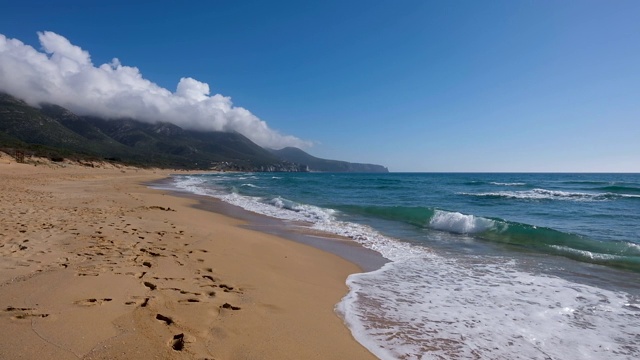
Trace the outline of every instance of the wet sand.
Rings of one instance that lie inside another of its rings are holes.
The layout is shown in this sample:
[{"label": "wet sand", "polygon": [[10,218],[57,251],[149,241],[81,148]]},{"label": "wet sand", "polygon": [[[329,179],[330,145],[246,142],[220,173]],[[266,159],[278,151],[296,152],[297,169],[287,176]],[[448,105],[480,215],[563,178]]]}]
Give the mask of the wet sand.
[{"label": "wet sand", "polygon": [[96,164],[90,167],[67,163],[55,164],[44,161],[37,166],[16,163],[0,152],[0,326],[0,358],[23,359],[342,359],[370,359],[375,358],[356,341],[332,309],[347,291],[345,280],[348,274],[359,271],[359,267],[333,254],[248,227],[245,221],[202,209],[202,202],[193,198],[172,196],[171,192],[148,189],[144,184],[168,176],[166,171],[125,168]]}]

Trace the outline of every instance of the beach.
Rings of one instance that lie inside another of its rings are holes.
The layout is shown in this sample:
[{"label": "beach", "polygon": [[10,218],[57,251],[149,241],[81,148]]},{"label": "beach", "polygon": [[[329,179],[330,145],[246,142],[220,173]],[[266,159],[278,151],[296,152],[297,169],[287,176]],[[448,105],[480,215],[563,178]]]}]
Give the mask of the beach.
[{"label": "beach", "polygon": [[345,281],[348,275],[360,271],[358,266],[328,252],[245,227],[243,221],[196,207],[198,200],[148,188],[145,184],[167,177],[171,172],[166,170],[146,170],[102,164],[41,163],[37,166],[16,163],[4,154],[0,161],[0,331],[0,358],[7,359],[318,359],[366,359],[375,357],[355,341],[333,308],[348,291]]}]

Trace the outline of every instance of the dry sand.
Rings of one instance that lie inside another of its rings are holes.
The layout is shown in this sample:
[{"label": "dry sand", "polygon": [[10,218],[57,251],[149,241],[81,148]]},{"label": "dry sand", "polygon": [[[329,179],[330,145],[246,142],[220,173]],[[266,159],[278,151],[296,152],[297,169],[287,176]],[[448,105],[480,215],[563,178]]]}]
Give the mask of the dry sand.
[{"label": "dry sand", "polygon": [[345,277],[359,270],[356,266],[336,256],[305,245],[240,227],[242,221],[194,208],[195,200],[177,197],[139,185],[143,182],[166,177],[166,172],[109,166],[90,167],[68,164],[53,164],[43,161],[37,166],[16,163],[0,152],[0,322],[0,359],[369,359],[375,357],[354,340],[332,308],[346,292]]}]

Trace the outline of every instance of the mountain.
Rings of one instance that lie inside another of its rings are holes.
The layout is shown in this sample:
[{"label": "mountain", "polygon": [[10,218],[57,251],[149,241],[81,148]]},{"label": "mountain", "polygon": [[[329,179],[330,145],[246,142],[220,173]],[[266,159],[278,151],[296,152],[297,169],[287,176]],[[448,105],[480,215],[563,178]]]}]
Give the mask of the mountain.
[{"label": "mountain", "polygon": [[6,94],[0,94],[0,133],[2,133],[4,138],[11,139],[13,143],[17,142],[21,143],[42,145],[63,150],[71,149],[75,152],[86,155],[95,152],[92,144],[88,143],[86,139],[67,128],[54,119],[47,116],[38,109],[29,106],[25,103]]},{"label": "mountain", "polygon": [[29,154],[56,158],[65,157],[81,159],[111,160],[139,166],[154,166],[168,168],[236,170],[245,171],[307,171],[304,166],[283,161],[239,133],[229,132],[199,132],[186,130],[169,123],[146,123],[131,119],[119,119],[109,120],[87,116],[79,116],[64,108],[56,105],[43,105],[39,108],[35,108],[7,94],[0,94],[0,148],[22,148]]},{"label": "mountain", "polygon": [[361,172],[376,173],[389,172],[386,167],[379,165],[371,164],[351,163],[343,161],[322,159],[313,156],[295,147],[288,147],[278,150],[269,150],[275,155],[282,160],[306,165],[310,171],[323,172]]},{"label": "mountain", "polygon": [[388,172],[381,165],[359,164],[316,158],[297,148],[286,148],[279,150],[266,150],[237,132],[197,131],[183,129],[173,124],[164,122],[152,123],[143,122],[133,119],[106,119],[90,116],[80,116],[60,106],[49,104],[33,107],[8,94],[0,93],[0,150],[21,149],[27,154],[59,159],[63,158],[116,161],[132,165],[184,169],[255,171],[296,171],[347,172]]}]

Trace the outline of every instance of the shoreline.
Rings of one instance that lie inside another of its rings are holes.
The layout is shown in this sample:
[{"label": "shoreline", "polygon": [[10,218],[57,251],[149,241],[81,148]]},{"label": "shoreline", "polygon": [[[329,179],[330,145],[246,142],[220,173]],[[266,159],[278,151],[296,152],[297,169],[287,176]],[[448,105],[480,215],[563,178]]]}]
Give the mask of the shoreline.
[{"label": "shoreline", "polygon": [[199,195],[165,186],[174,174],[171,174],[166,178],[146,183],[148,187],[161,191],[167,191],[169,195],[191,199],[198,202],[192,207],[202,210],[224,215],[244,222],[242,227],[277,236],[288,240],[307,245],[338,256],[358,266],[360,272],[368,272],[378,270],[389,261],[377,252],[367,248],[350,239],[337,235],[310,228],[306,223],[300,224],[271,217],[253,212],[223,201],[212,196]]},{"label": "shoreline", "polygon": [[357,265],[331,253],[253,228],[245,221],[199,207],[198,201],[161,190],[150,189],[144,184],[167,177],[170,171],[123,168],[100,169],[77,166],[55,167],[0,163],[2,221],[0,227],[0,330],[9,336],[0,338],[0,358],[117,359],[147,358],[283,359],[376,358],[356,341],[333,308],[348,291],[345,280],[348,275],[360,271]]}]

